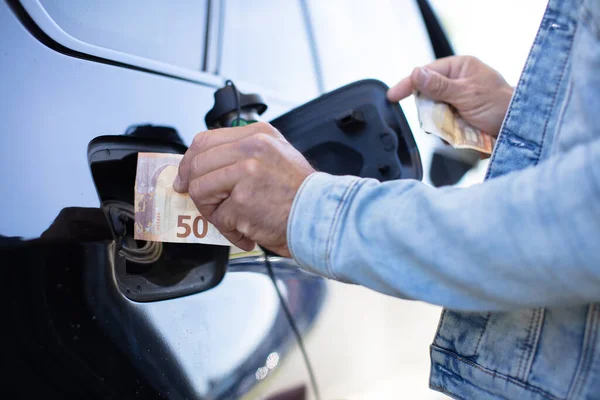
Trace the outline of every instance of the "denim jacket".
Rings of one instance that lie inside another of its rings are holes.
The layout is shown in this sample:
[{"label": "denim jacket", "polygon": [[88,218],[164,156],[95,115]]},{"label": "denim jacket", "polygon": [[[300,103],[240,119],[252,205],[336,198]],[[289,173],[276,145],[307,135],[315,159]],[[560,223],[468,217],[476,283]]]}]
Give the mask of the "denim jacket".
[{"label": "denim jacket", "polygon": [[345,282],[359,284],[396,297],[419,300],[445,306],[431,350],[431,387],[456,398],[569,399],[600,399],[600,303],[600,270],[600,0],[551,0],[507,112],[485,182],[468,188],[435,189],[416,181],[403,180],[383,183],[370,179],[314,173],[303,183],[294,201],[288,222],[288,243],[293,257],[304,269]]}]

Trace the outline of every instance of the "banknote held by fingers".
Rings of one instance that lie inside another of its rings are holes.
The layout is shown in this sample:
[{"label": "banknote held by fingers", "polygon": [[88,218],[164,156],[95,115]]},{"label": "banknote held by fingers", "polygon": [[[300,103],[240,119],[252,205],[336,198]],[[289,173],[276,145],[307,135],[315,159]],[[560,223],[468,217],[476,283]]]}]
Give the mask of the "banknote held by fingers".
[{"label": "banknote held by fingers", "polygon": [[286,232],[288,216],[295,196],[302,183],[314,170],[303,156],[269,123],[260,123],[234,128],[226,128],[199,133],[181,161],[173,186],[178,193],[187,193],[201,215],[218,229],[231,243],[245,250],[251,250],[256,243],[283,256],[290,256],[287,244]]}]

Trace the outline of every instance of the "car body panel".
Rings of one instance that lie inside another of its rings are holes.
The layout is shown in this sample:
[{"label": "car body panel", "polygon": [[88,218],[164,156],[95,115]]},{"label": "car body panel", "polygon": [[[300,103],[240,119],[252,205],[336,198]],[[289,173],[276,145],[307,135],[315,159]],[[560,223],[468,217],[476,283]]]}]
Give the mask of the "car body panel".
[{"label": "car body panel", "polygon": [[[27,31],[6,4],[0,5],[0,24],[3,28],[0,43],[5,73],[0,76],[0,85],[9,96],[3,95],[1,101],[3,133],[0,140],[3,156],[0,161],[1,181],[10,189],[10,196],[2,196],[0,203],[3,236],[36,239],[50,227],[64,208],[98,208],[100,204],[87,161],[87,145],[93,138],[106,134],[122,134],[131,124],[144,123],[174,126],[188,143],[204,125],[204,112],[212,107],[214,87],[209,84],[199,84],[169,77],[77,58],[61,54],[45,46]],[[287,320],[279,314],[281,310],[273,286],[264,273],[228,273],[223,282],[214,290],[195,296],[189,296],[168,301],[142,304],[121,298],[121,307],[130,307],[129,318],[142,318],[147,329],[163,326],[178,327],[161,333],[162,339],[181,362],[189,379],[195,382],[180,393],[205,398],[215,397],[219,380],[238,382],[227,375],[228,369],[237,370],[259,345],[279,329],[286,333],[286,340],[292,337]],[[289,104],[270,101],[269,115],[276,115],[289,108]],[[274,340],[273,345],[252,372],[252,377],[270,353],[279,349]],[[201,310],[213,310],[209,305],[215,302],[220,305],[214,313],[201,314]],[[200,335],[203,331],[213,335],[210,340],[201,336],[195,342],[193,333]],[[237,293],[248,298],[242,303],[230,294]],[[159,375],[151,380],[163,389],[169,385],[159,383]],[[221,333],[226,330],[223,324],[228,324],[231,329],[229,337]],[[230,336],[241,330],[247,333],[239,337]],[[190,311],[198,309],[197,317]]]}]

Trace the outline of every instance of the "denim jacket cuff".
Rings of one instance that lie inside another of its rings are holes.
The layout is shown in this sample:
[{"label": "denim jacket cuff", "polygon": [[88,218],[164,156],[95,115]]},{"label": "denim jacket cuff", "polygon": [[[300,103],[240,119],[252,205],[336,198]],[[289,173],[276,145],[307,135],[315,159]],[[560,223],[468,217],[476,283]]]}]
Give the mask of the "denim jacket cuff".
[{"label": "denim jacket cuff", "polygon": [[312,174],[304,181],[294,199],[287,225],[287,237],[289,250],[296,262],[305,270],[334,279],[337,279],[331,265],[331,253],[339,222],[352,195],[361,179],[353,176],[335,176],[324,173],[318,172]]}]

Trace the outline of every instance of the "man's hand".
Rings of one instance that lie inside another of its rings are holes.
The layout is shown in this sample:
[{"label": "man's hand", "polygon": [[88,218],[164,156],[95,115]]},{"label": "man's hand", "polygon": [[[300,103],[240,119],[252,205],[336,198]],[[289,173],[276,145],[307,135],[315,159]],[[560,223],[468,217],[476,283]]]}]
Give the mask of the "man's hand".
[{"label": "man's hand", "polygon": [[201,214],[218,229],[230,241],[237,246],[248,251],[253,249],[256,243],[283,256],[290,256],[286,234],[288,218],[293,200],[301,184],[314,170],[303,156],[285,140],[281,134],[268,123],[261,122],[242,127],[220,129],[198,133],[181,161],[178,175],[173,186],[180,193],[188,192]]},{"label": "man's hand", "polygon": [[497,137],[514,89],[504,79],[499,73],[476,58],[469,56],[455,56],[440,59],[426,66],[415,68],[410,77],[406,77],[388,91],[388,97],[390,101],[396,102],[409,96],[416,89],[431,99],[448,103],[455,107],[465,121],[491,135]]}]

